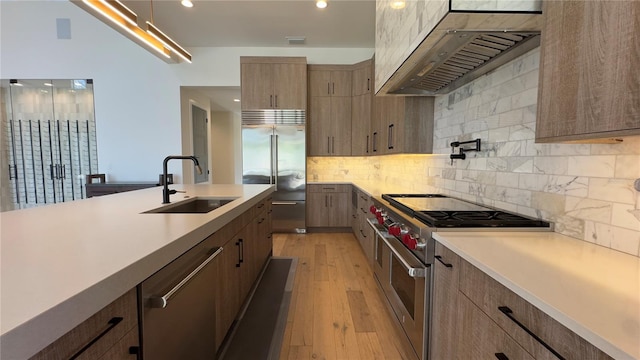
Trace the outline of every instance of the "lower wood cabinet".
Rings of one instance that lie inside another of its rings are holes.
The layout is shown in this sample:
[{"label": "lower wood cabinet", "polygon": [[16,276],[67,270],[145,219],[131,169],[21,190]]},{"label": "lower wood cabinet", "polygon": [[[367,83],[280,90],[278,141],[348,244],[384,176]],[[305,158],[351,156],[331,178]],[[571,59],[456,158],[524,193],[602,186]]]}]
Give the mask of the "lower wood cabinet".
[{"label": "lower wood cabinet", "polygon": [[306,201],[307,209],[307,227],[333,227],[337,228],[344,227],[350,227],[350,208],[349,204],[351,197],[351,185],[341,184],[312,184],[307,186],[307,197]]},{"label": "lower wood cabinet", "polygon": [[369,209],[373,204],[370,197],[363,192],[358,190],[354,186],[354,191],[356,191],[357,201],[357,205],[354,212],[355,219],[353,227],[353,231],[370,263],[372,264],[374,260],[375,244],[374,231],[368,223],[367,218],[374,216],[370,213]]},{"label": "lower wood cabinet", "polygon": [[436,242],[435,254],[431,336],[431,359],[546,359],[607,360],[612,358],[552,318],[440,243]]},{"label": "lower wood cabinet", "polygon": [[460,339],[457,349],[457,359],[485,359],[512,360],[517,359],[530,360],[535,359],[528,353],[513,339],[484,313],[472,302],[464,296],[460,296],[458,303],[458,314],[460,333]]},{"label": "lower wood cabinet", "polygon": [[[503,329],[536,359],[557,359],[559,355],[567,359],[589,360],[594,359],[611,359],[610,357],[582,338],[492,278],[488,275],[466,261],[461,260],[460,291],[475,304],[499,326]],[[529,332],[535,334],[540,340],[535,339]]]},{"label": "lower wood cabinet", "polygon": [[460,257],[436,241],[435,252],[436,260],[432,268],[433,270],[434,292],[432,298],[432,323],[433,330],[431,335],[432,339],[431,358],[436,359],[455,359],[456,348],[460,346],[458,339],[459,335],[458,312],[458,302],[460,263]]},{"label": "lower wood cabinet", "polygon": [[75,358],[80,359],[99,359],[136,360],[139,353],[137,298],[135,288],[131,290],[67,333],[31,358],[33,360],[50,360]]}]

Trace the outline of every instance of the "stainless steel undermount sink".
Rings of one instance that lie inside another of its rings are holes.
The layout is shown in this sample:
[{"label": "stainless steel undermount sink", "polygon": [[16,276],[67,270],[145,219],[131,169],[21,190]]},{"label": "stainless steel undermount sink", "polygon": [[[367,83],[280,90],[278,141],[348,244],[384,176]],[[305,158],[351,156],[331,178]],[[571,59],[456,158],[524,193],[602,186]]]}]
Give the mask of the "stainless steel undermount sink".
[{"label": "stainless steel undermount sink", "polygon": [[178,214],[186,214],[195,213],[200,214],[207,213],[213,210],[221,207],[238,198],[207,198],[197,197],[192,199],[186,200],[178,203],[166,205],[161,207],[144,212],[145,213],[156,213],[165,214],[169,213]]}]

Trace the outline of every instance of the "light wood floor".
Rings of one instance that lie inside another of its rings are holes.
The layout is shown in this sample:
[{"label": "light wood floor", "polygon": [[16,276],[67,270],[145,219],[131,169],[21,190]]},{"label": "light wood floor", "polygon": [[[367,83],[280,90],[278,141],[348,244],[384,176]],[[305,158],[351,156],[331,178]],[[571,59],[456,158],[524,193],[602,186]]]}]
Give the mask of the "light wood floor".
[{"label": "light wood floor", "polygon": [[273,256],[289,256],[298,258],[298,263],[291,302],[281,351],[280,359],[338,359],[342,360],[375,359],[416,359],[398,324],[393,322],[373,277],[372,270],[356,238],[351,233],[314,233],[312,234],[274,234]]}]

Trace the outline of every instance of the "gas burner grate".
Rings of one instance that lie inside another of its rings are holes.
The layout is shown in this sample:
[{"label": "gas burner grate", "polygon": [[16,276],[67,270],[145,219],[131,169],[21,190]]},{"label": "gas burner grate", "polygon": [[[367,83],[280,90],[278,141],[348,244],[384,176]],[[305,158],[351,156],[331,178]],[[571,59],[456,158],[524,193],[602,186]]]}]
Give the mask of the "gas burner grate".
[{"label": "gas burner grate", "polygon": [[430,226],[439,227],[549,227],[548,223],[543,221],[524,217],[516,214],[500,211],[417,211],[413,213],[417,219]]}]

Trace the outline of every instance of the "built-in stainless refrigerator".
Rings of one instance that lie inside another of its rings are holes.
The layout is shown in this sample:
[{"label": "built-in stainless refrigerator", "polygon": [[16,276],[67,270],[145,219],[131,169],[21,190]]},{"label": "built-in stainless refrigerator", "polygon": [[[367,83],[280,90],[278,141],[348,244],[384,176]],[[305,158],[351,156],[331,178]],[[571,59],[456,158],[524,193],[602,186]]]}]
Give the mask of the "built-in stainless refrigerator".
[{"label": "built-in stainless refrigerator", "polygon": [[243,184],[274,184],[276,189],[273,195],[272,210],[273,232],[293,232],[302,233],[306,232],[305,217],[306,149],[305,127],[304,122],[296,124],[256,124],[255,120],[249,124],[243,118],[242,135],[243,159]]}]

